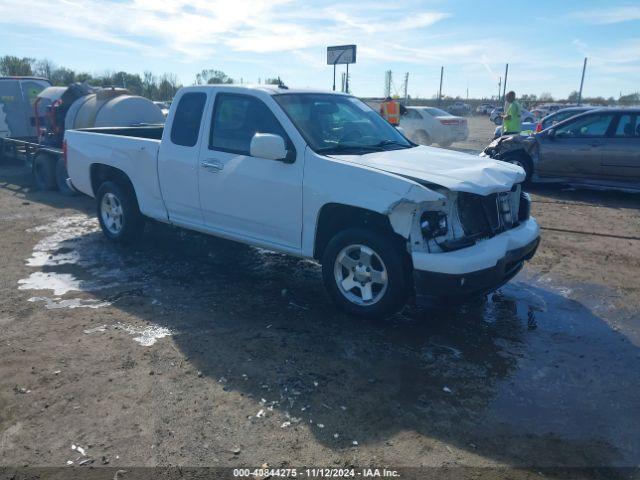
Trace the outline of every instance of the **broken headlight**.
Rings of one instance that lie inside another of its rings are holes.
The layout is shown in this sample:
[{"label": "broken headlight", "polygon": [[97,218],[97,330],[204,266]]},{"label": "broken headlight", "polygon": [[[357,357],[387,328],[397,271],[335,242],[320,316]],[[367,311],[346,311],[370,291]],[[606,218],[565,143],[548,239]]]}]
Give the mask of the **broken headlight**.
[{"label": "broken headlight", "polygon": [[441,212],[428,211],[422,213],[420,220],[420,226],[422,234],[425,239],[429,239],[444,235],[448,232],[448,227],[446,214]]},{"label": "broken headlight", "polygon": [[530,216],[531,206],[531,199],[528,193],[524,192],[521,192],[519,207],[518,218],[519,221],[524,221],[528,220]]}]

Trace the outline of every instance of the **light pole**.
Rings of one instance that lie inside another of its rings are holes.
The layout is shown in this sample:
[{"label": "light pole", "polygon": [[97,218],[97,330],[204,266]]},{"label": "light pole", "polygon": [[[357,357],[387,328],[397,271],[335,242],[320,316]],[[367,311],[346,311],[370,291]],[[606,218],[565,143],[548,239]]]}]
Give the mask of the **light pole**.
[{"label": "light pole", "polygon": [[580,87],[578,97],[578,102],[577,100],[578,107],[581,103],[583,87],[584,80],[587,62],[587,57],[585,57],[583,65]]}]

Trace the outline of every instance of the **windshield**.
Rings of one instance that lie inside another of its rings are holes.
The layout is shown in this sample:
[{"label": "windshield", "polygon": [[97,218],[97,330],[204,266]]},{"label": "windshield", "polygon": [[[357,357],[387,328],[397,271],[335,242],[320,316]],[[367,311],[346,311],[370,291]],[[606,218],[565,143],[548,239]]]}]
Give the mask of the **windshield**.
[{"label": "windshield", "polygon": [[410,148],[415,146],[377,113],[359,99],[348,96],[329,94],[281,94],[273,96],[314,151],[325,154],[364,154],[379,151]]},{"label": "windshield", "polygon": [[436,117],[441,116],[452,116],[450,113],[440,109],[431,107],[427,107],[422,110],[425,111],[432,116]]}]

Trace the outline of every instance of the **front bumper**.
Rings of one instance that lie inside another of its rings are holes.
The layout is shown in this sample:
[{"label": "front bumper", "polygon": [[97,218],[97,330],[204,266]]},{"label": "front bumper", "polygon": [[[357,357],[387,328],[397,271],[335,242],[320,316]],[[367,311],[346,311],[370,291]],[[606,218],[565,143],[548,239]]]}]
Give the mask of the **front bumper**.
[{"label": "front bumper", "polygon": [[414,265],[414,283],[416,299],[419,303],[428,302],[437,298],[455,298],[482,295],[498,288],[507,282],[519,272],[526,261],[534,256],[540,241],[539,228],[534,219],[530,218],[520,226],[470,247],[455,251],[430,254],[414,252],[412,256]]}]

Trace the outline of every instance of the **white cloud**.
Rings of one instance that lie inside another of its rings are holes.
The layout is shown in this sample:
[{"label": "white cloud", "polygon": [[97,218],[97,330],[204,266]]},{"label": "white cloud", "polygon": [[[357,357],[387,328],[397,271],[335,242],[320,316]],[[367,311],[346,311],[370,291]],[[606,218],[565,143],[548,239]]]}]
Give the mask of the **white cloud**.
[{"label": "white cloud", "polygon": [[392,23],[395,34],[428,27],[449,16],[442,12],[420,11],[410,16],[399,16],[400,9],[392,10],[365,3],[347,7],[337,4],[314,9],[286,0],[235,0],[231,2],[224,0],[175,0],[160,2],[153,0],[132,0],[114,3],[100,0],[30,0],[30,11],[37,11],[39,15],[24,15],[24,0],[4,0],[0,5],[0,23],[45,29],[83,40],[105,42],[151,56],[166,56],[177,53],[189,59],[198,59],[229,51],[264,53],[269,52],[296,51],[314,46],[366,38],[367,43],[384,41],[384,33]]},{"label": "white cloud", "polygon": [[575,12],[570,15],[571,18],[584,21],[591,24],[604,25],[615,24],[630,21],[635,21],[640,20],[640,7],[634,6],[622,6],[603,9],[598,9]]}]

